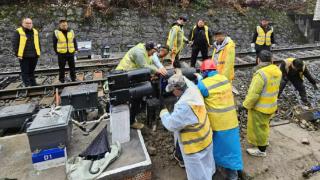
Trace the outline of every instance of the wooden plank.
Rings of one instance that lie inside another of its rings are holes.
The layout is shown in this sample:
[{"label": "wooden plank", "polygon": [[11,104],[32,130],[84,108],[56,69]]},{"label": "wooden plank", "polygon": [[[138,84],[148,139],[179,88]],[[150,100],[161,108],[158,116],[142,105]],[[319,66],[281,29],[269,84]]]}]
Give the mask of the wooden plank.
[{"label": "wooden plank", "polygon": [[52,84],[59,84],[60,83],[59,78],[57,75],[52,81]]},{"label": "wooden plank", "polygon": [[316,49],[311,51],[315,52],[315,54],[320,54],[320,50],[318,50]]},{"label": "wooden plank", "polygon": [[305,51],[309,54],[314,55],[318,55],[320,53],[313,50],[308,50],[310,51]]},{"label": "wooden plank", "polygon": [[11,83],[4,89],[15,89],[19,87],[22,83],[20,80],[19,82]]},{"label": "wooden plank", "polygon": [[294,58],[298,57],[298,55],[294,53],[290,53],[290,52],[286,54],[290,57],[294,57]]},{"label": "wooden plank", "polygon": [[37,78],[36,79],[37,84],[41,85],[44,84],[44,83],[47,79],[47,77],[43,77],[45,76]]},{"label": "wooden plank", "polygon": [[25,104],[31,99],[28,97],[24,98],[20,98],[16,99],[15,100],[12,104],[12,105],[16,105]]},{"label": "wooden plank", "polygon": [[283,58],[278,55],[274,54],[273,56],[274,60],[283,60]]},{"label": "wooden plank", "polygon": [[40,106],[43,107],[49,107],[54,103],[55,97],[56,96],[44,96],[39,103]]},{"label": "wooden plank", "polygon": [[238,57],[236,57],[236,60],[241,64],[248,64],[248,62]]},{"label": "wooden plank", "polygon": [[256,62],[256,58],[255,58],[251,56],[246,56],[245,58],[249,60],[249,62],[252,62],[250,63]]}]

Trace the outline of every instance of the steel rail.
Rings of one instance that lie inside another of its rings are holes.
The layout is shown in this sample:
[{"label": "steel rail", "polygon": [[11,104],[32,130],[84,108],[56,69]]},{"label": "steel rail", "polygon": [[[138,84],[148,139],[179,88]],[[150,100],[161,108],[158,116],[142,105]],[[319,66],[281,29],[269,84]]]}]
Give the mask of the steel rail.
[{"label": "steel rail", "polygon": [[[29,87],[24,87],[13,89],[6,89],[0,90],[0,100],[9,99],[13,99],[21,97],[25,97],[42,95],[46,95],[50,92],[54,92],[57,87],[60,91],[64,87],[77,85],[81,84],[98,83],[102,84],[103,82],[107,80],[107,78],[103,78],[103,79],[94,80],[90,80],[75,82],[64,83],[45,85]],[[256,64],[254,63],[248,63],[246,64],[236,64],[234,69],[249,68],[256,66]],[[315,56],[309,56],[301,57],[299,58],[308,61],[315,61],[320,60],[320,54]],[[273,63],[278,64],[282,62],[282,60],[275,60]]]},{"label": "steel rail", "polygon": [[[115,67],[120,59],[121,58],[115,58],[111,59],[105,59],[85,60],[80,62],[89,63],[97,63],[99,64],[88,65],[76,66],[76,71],[79,72],[101,69],[106,68],[110,68]],[[310,45],[306,46],[301,46],[290,48],[282,48],[271,50],[274,52],[290,51],[301,50],[310,50],[318,48],[320,48],[320,45]],[[37,69],[35,72],[36,75],[49,75],[58,74],[59,72],[59,68],[51,68],[47,69]],[[0,72],[0,77],[11,76],[19,76],[21,72],[22,71],[13,71],[11,72]],[[250,51],[246,51],[244,52],[237,52],[237,55],[242,55],[240,56],[247,55],[252,55],[256,53]],[[183,58],[179,58],[184,61],[188,60],[192,57],[181,57]],[[70,68],[66,68],[67,71]]]},{"label": "steel rail", "polygon": [[65,87],[78,85],[82,84],[86,84],[95,83],[101,84],[107,80],[108,79],[102,78],[104,79],[90,80],[74,82],[62,83],[46,85],[36,86],[28,87],[24,87],[12,89],[8,89],[0,90],[0,100],[9,99],[23,98],[27,97],[43,95],[43,96],[48,95],[53,95],[57,87],[60,91]]},{"label": "steel rail", "polygon": [[[309,45],[298,45],[294,47],[283,47],[271,50],[274,52],[289,51],[301,50],[306,49],[311,49],[320,48],[320,44],[311,44]],[[123,57],[118,57],[120,58],[107,58],[95,59],[83,60],[79,60],[75,63],[81,64],[82,63],[91,63],[98,62],[102,63],[104,61],[114,61],[119,60]],[[255,54],[255,52],[249,51],[239,51],[235,53],[239,55],[246,55]],[[187,56],[189,57],[182,57],[179,59],[183,60],[186,60],[191,59],[191,56]]]}]

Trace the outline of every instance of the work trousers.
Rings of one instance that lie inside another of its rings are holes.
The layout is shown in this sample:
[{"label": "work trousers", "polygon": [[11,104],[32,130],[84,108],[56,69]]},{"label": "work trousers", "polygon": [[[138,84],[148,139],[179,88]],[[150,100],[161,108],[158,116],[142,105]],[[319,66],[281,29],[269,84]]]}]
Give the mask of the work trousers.
[{"label": "work trousers", "polygon": [[204,47],[197,46],[193,46],[192,48],[191,63],[191,67],[195,67],[196,62],[198,54],[200,53],[198,52],[201,52],[202,58],[202,60],[204,60],[208,58],[208,47],[204,46]]},{"label": "work trousers", "polygon": [[178,52],[175,57],[175,59],[173,65],[174,68],[181,68],[181,66],[179,56],[180,52]]},{"label": "work trousers", "polygon": [[28,87],[29,86],[34,86],[38,85],[36,83],[34,72],[38,61],[38,58],[22,58],[24,59],[19,59],[20,66],[21,70],[21,75],[24,86]]},{"label": "work trousers", "polygon": [[308,103],[308,101],[305,87],[303,83],[303,80],[294,80],[296,81],[282,79],[281,82],[279,90],[279,96],[280,96],[284,89],[288,81],[289,81],[293,84],[294,88],[298,91],[302,101],[305,103]]},{"label": "work trousers", "polygon": [[175,156],[180,160],[178,161],[183,161],[183,157],[182,154],[178,141],[176,141],[175,150]]},{"label": "work trousers", "polygon": [[66,82],[65,81],[65,66],[67,62],[69,67],[70,73],[70,77],[72,81],[76,81],[75,68],[75,63],[74,56],[70,55],[71,56],[62,55],[58,55],[59,74],[59,81],[62,83]]}]

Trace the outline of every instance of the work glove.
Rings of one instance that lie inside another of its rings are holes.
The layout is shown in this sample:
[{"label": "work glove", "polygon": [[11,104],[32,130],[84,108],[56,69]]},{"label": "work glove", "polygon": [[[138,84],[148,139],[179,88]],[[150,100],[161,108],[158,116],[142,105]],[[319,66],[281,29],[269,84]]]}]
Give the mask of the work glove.
[{"label": "work glove", "polygon": [[163,108],[160,112],[160,116],[159,114],[160,118],[161,118],[164,114],[169,112],[167,108]]},{"label": "work glove", "polygon": [[313,84],[313,86],[314,90],[318,90],[318,88],[316,84]]},{"label": "work glove", "polygon": [[251,43],[251,52],[255,52],[255,43]]}]

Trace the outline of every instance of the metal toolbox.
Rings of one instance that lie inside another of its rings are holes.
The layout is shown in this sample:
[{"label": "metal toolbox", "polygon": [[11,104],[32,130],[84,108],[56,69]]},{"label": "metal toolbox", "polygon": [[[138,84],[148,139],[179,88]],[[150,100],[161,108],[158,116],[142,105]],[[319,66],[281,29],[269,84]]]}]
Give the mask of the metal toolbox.
[{"label": "metal toolbox", "polygon": [[92,41],[79,41],[78,44],[78,52],[76,56],[77,56],[77,60],[78,59],[86,58],[91,59],[92,49]]},{"label": "metal toolbox", "polygon": [[73,106],[67,105],[69,106],[63,106],[58,110],[54,110],[54,111],[50,108],[43,109],[39,111],[36,117],[29,128],[27,129],[27,133],[29,141],[31,152],[37,152],[41,150],[67,146],[70,141],[72,130],[72,124],[71,117],[73,110]]},{"label": "metal toolbox", "polygon": [[61,104],[64,105],[72,105],[75,110],[83,110],[92,108],[93,109],[98,107],[98,84],[86,84],[82,85],[65,87],[62,92],[61,95]]},{"label": "metal toolbox", "polygon": [[35,104],[27,103],[29,104],[24,104],[11,106],[5,107],[0,110],[0,129],[11,128],[19,128],[23,125],[26,120],[26,119],[31,118],[34,113],[36,109],[36,108]]}]

